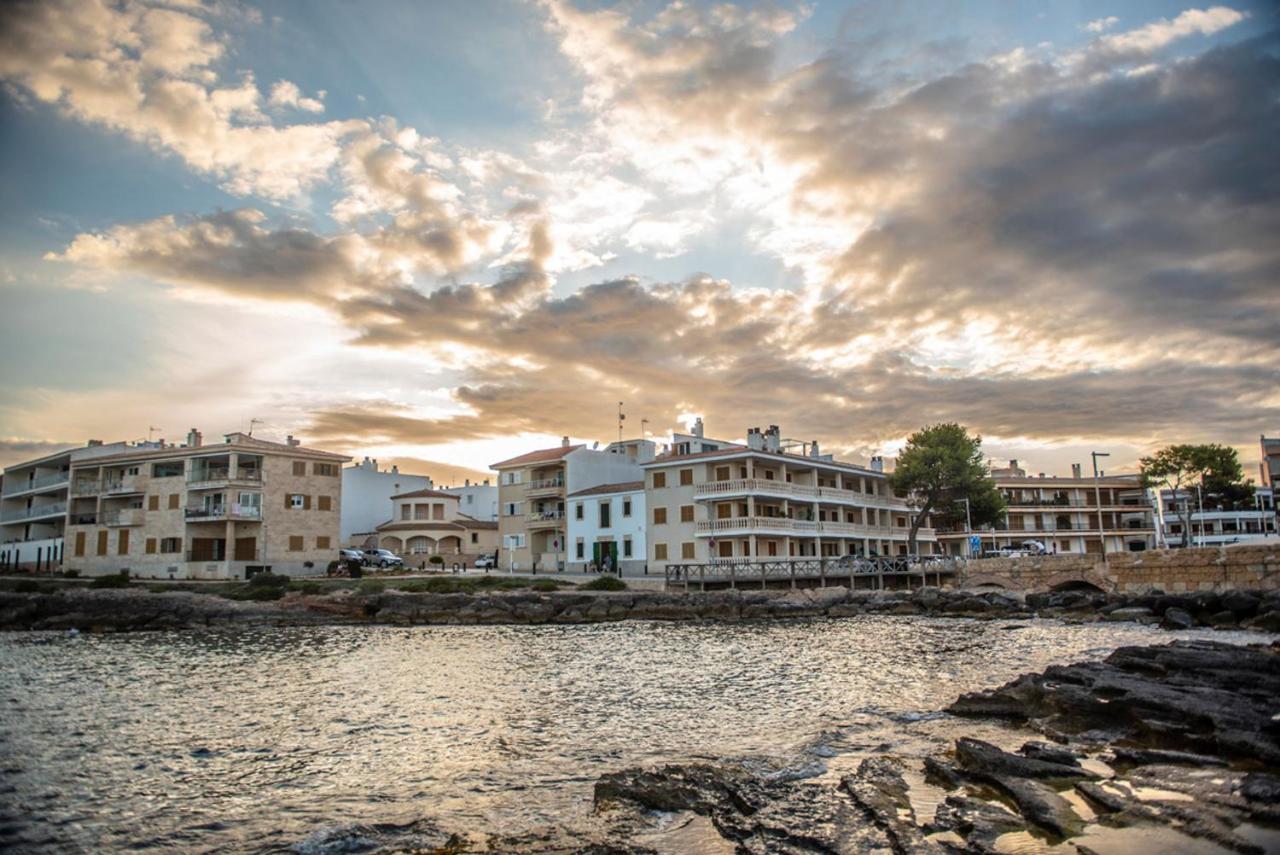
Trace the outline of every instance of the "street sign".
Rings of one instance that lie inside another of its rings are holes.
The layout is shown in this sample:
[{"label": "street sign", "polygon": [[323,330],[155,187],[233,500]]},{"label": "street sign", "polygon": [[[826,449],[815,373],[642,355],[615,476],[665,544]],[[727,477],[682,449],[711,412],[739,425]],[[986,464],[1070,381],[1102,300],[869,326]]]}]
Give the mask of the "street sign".
[{"label": "street sign", "polygon": [[969,539],[970,553],[972,555],[978,555],[981,550],[981,540],[979,535],[971,535]]}]

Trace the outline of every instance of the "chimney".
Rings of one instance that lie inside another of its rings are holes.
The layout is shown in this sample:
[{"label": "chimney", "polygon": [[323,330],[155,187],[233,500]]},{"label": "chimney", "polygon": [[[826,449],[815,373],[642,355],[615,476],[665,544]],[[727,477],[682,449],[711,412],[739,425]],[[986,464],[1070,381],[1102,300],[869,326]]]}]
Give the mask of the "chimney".
[{"label": "chimney", "polygon": [[188,446],[193,448],[202,446],[202,433],[193,427],[190,430],[187,436],[186,443]]},{"label": "chimney", "polygon": [[764,450],[764,439],[759,427],[753,427],[748,429],[747,436],[747,444],[750,449],[760,451]]},{"label": "chimney", "polygon": [[1071,465],[1072,479],[1081,479],[1082,475],[1082,468],[1080,463],[1075,463]]},{"label": "chimney", "polygon": [[464,487],[470,487],[471,485],[469,478],[465,478],[467,479],[464,479]]},{"label": "chimney", "polygon": [[398,475],[399,474],[398,469],[398,465],[393,465],[391,469],[391,473],[394,475]]},{"label": "chimney", "polygon": [[704,438],[704,425],[701,417],[697,417],[692,427],[692,435],[699,438]]},{"label": "chimney", "polygon": [[489,479],[485,478],[483,482],[483,486],[487,487],[491,484],[490,483]]},{"label": "chimney", "polygon": [[90,439],[87,443],[87,447],[100,447],[103,445],[103,441],[99,439]]},{"label": "chimney", "polygon": [[776,425],[770,425],[765,434],[764,440],[765,450],[770,452],[777,453],[780,451],[780,428]]},{"label": "chimney", "polygon": [[568,435],[562,437],[562,447],[566,448],[570,446],[570,441]]},{"label": "chimney", "polygon": [[288,435],[286,439],[287,445],[291,447],[298,447],[300,444],[300,440],[296,439],[293,435]]},{"label": "chimney", "polygon": [[818,442],[815,440],[810,444],[809,457],[816,459],[820,457],[820,454]]},{"label": "chimney", "polygon": [[1016,471],[1019,468],[1017,459],[1010,459],[1009,464],[1009,468]]},{"label": "chimney", "polygon": [[884,461],[882,456],[873,456],[870,460],[870,469],[875,472],[884,472]]}]

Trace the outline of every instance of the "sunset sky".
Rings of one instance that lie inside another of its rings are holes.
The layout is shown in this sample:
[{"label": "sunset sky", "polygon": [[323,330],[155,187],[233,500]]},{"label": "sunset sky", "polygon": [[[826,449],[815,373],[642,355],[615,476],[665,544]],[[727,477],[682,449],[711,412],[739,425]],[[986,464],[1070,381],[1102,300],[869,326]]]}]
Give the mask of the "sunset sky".
[{"label": "sunset sky", "polygon": [[1121,470],[1153,446],[1181,440],[1232,443],[1253,473],[1259,433],[1280,434],[1280,21],[1274,3],[1100,2],[825,2],[761,4],[526,2],[65,2],[7,2],[0,9],[0,466],[93,437],[111,440],[248,430],[272,439],[292,432],[314,447],[401,461],[446,483],[566,434],[587,441],[616,439],[616,403],[624,400],[630,437],[645,419],[657,439],[699,414],[712,435],[732,439],[767,423],[855,460],[893,451],[920,425],[954,419],[983,435],[987,453],[1057,473],[1099,449]]}]

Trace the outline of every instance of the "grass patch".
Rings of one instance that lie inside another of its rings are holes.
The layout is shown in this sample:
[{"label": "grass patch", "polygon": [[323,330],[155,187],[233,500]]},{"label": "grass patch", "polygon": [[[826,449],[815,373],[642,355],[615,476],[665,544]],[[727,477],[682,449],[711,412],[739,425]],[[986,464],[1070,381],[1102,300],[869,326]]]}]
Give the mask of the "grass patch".
[{"label": "grass patch", "polygon": [[363,579],[359,584],[356,590],[363,595],[373,595],[382,593],[386,588],[386,584],[379,579]]},{"label": "grass patch", "polygon": [[119,573],[92,578],[89,587],[95,589],[120,589],[129,587],[129,576],[126,570]]},{"label": "grass patch", "polygon": [[308,580],[298,581],[290,581],[289,590],[300,592],[301,594],[312,596],[321,594],[325,592],[325,586],[314,580]]},{"label": "grass patch", "polygon": [[480,593],[490,591],[500,591],[532,589],[542,591],[550,591],[572,584],[552,579],[535,579],[528,577],[494,576],[442,576],[408,581],[398,581],[393,584],[399,590],[412,593]]},{"label": "grass patch", "polygon": [[622,579],[609,575],[602,575],[580,586],[580,590],[601,591],[621,591],[629,589],[627,585]]}]

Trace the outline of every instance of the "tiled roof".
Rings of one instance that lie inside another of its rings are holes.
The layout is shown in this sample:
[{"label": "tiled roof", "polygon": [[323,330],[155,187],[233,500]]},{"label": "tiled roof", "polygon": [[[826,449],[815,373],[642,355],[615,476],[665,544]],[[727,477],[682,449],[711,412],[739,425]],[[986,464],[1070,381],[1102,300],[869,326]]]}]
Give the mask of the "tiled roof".
[{"label": "tiled roof", "polygon": [[599,485],[570,493],[570,497],[618,493],[644,490],[644,480]]},{"label": "tiled roof", "polygon": [[542,462],[548,462],[561,459],[570,452],[586,447],[579,444],[568,446],[560,446],[553,448],[538,450],[490,465],[491,469],[513,466],[525,465]]},{"label": "tiled roof", "polygon": [[461,518],[450,521],[405,520],[389,521],[376,527],[376,531],[401,530],[444,531],[496,530],[498,526],[497,522],[476,520],[471,518]]},{"label": "tiled roof", "polygon": [[456,494],[448,493],[437,490],[429,489],[422,489],[392,496],[392,499],[414,498],[425,497],[433,497],[448,498],[456,501],[460,499]]}]

